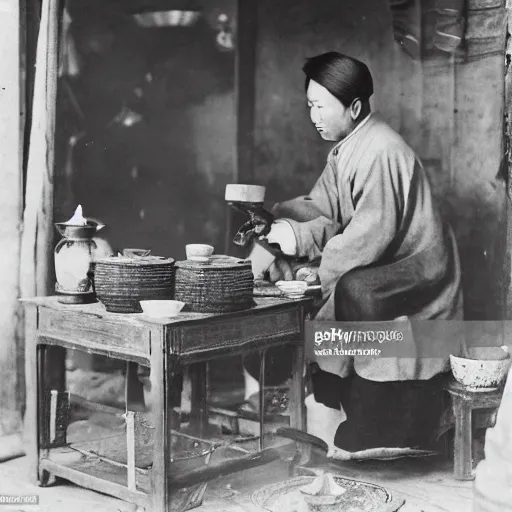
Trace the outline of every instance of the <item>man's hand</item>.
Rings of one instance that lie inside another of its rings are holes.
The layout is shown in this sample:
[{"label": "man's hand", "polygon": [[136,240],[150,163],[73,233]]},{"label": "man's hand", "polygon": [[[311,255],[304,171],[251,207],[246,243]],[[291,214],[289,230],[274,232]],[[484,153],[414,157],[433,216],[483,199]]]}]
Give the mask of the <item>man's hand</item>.
[{"label": "man's hand", "polygon": [[270,230],[266,237],[268,244],[278,244],[283,253],[288,256],[295,256],[297,251],[297,241],[292,226],[286,220],[278,219],[271,225]]},{"label": "man's hand", "polygon": [[293,273],[292,268],[290,264],[286,259],[278,258],[273,262],[269,268],[269,278],[272,283],[282,280],[293,280]]},{"label": "man's hand", "polygon": [[260,236],[264,236],[268,234],[271,228],[272,222],[262,216],[250,211],[250,221],[254,227],[254,231],[255,235]]}]

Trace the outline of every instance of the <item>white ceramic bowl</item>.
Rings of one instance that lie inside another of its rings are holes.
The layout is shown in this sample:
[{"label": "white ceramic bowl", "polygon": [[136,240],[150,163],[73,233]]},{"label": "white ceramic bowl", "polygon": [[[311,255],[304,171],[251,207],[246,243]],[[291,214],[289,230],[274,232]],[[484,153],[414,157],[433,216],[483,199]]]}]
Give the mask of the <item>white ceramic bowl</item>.
[{"label": "white ceramic bowl", "polygon": [[228,202],[241,202],[264,203],[266,188],[262,186],[256,185],[232,184],[227,184],[225,191],[225,200]]},{"label": "white ceramic bowl", "polygon": [[289,297],[303,297],[308,288],[308,284],[304,281],[279,281],[275,283],[277,288],[283,293]]},{"label": "white ceramic bowl", "polygon": [[167,318],[174,317],[178,315],[185,305],[185,303],[180,301],[172,300],[147,300],[143,301],[139,301],[144,314],[151,317],[156,318]]},{"label": "white ceramic bowl", "polygon": [[214,247],[210,245],[204,244],[189,244],[185,246],[186,251],[186,255],[188,260],[203,261],[207,261],[212,255],[214,251]]},{"label": "white ceramic bowl", "polygon": [[494,389],[500,386],[506,376],[512,362],[509,353],[500,347],[477,347],[468,349],[468,354],[470,358],[458,357],[450,354],[450,361],[453,375],[457,382],[472,390],[487,390]]}]

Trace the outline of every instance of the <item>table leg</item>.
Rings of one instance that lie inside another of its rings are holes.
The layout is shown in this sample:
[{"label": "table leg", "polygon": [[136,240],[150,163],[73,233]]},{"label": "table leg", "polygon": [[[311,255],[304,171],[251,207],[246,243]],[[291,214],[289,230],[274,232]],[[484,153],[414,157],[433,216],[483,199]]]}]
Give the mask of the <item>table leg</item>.
[{"label": "table leg", "polygon": [[125,399],[126,409],[129,411],[139,411],[143,410],[144,398],[143,386],[138,378],[138,365],[133,362],[126,362],[125,394]]},{"label": "table leg", "polygon": [[[306,432],[305,390],[304,368],[305,360],[305,352],[303,344],[296,344],[294,348],[292,374],[292,381],[290,391],[289,412],[290,410],[290,427]],[[294,464],[304,465],[309,462],[311,455],[311,447],[309,444],[297,443],[298,452],[297,456],[294,460]]]},{"label": "table leg", "polygon": [[27,306],[25,316],[25,368],[26,390],[26,406],[24,422],[27,455],[29,468],[29,478],[32,484],[36,484],[39,480],[39,445],[38,422],[39,393],[38,386],[38,360],[37,337],[38,311],[36,306]]},{"label": "table leg", "polygon": [[456,479],[461,480],[471,480],[474,478],[472,472],[473,461],[472,460],[472,411],[468,404],[461,398],[453,397],[453,404],[455,419],[454,459],[454,474]]},{"label": "table leg", "polygon": [[39,468],[39,463],[41,456],[44,452],[43,447],[47,446],[48,442],[47,438],[49,423],[49,416],[45,407],[46,403],[46,394],[47,392],[45,378],[46,371],[45,367],[46,355],[46,346],[42,345],[36,346],[37,356],[37,423],[38,437],[37,441],[38,475],[38,485],[44,487],[51,483],[51,476],[49,472]]},{"label": "table leg", "polygon": [[208,405],[207,407],[208,391],[207,362],[199,362],[189,366],[189,375],[191,383],[191,403],[190,426],[192,434],[200,438],[203,438],[208,428]]},{"label": "table leg", "polygon": [[264,436],[265,414],[265,371],[266,355],[267,351],[263,349],[260,353],[260,360],[259,383],[259,431],[260,435],[259,442],[259,449],[262,450],[264,449]]},{"label": "table leg", "polygon": [[56,390],[60,392],[65,391],[66,385],[66,370],[65,366],[66,356],[66,349],[59,346],[43,346],[45,355],[44,359],[45,373],[45,391]]},{"label": "table leg", "polygon": [[167,401],[170,418],[170,428],[176,431],[181,431],[181,405],[183,389],[183,373],[178,373],[168,372],[169,383],[168,386],[168,397]]},{"label": "table leg", "polygon": [[168,500],[168,464],[170,457],[170,444],[168,422],[168,406],[167,397],[169,390],[168,386],[167,367],[167,356],[162,347],[155,343],[156,347],[151,353],[150,382],[151,380],[151,397],[153,420],[155,426],[153,458],[152,477],[152,512],[166,512]]},{"label": "table leg", "polygon": [[[48,456],[50,444],[56,440],[50,438],[50,421],[56,418],[51,418],[50,403],[51,405],[50,393],[55,391],[55,398],[58,399],[60,393],[65,390],[66,380],[66,374],[65,365],[66,353],[65,348],[40,344],[37,348],[37,370],[38,382],[37,386],[38,390],[38,430],[39,456]],[[39,472],[39,486],[45,486],[53,484],[56,480],[47,471],[43,470]]]}]

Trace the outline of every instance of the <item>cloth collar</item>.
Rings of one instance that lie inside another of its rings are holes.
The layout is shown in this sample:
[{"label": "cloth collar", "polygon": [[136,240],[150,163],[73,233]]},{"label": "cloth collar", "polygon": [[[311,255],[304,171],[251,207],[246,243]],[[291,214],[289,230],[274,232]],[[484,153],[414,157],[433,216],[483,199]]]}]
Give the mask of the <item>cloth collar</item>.
[{"label": "cloth collar", "polygon": [[337,143],[332,150],[332,152],[336,154],[340,147],[342,145],[347,141],[355,134],[364,126],[365,126],[373,115],[371,111],[364,120],[360,122],[354,130],[346,137]]}]

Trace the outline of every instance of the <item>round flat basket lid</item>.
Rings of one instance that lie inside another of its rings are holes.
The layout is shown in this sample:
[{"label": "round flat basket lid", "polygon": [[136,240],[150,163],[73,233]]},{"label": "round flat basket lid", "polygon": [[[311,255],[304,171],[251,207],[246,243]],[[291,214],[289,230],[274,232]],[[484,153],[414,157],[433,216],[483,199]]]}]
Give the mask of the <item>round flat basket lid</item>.
[{"label": "round flat basket lid", "polygon": [[224,257],[213,257],[207,262],[199,262],[191,260],[178,261],[176,264],[178,268],[194,270],[209,271],[234,271],[250,269],[252,270],[252,266],[250,261],[226,256]]},{"label": "round flat basket lid", "polygon": [[135,267],[148,266],[166,266],[175,264],[175,260],[172,258],[166,258],[154,256],[140,257],[135,257],[116,256],[112,257],[101,258],[93,261],[95,264],[119,266],[131,266]]}]

